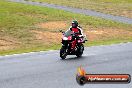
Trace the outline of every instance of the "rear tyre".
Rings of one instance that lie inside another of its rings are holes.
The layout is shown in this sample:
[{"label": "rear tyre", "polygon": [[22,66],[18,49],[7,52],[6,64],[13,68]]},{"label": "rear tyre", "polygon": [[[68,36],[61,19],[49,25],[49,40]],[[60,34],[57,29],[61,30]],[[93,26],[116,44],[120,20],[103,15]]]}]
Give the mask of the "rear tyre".
[{"label": "rear tyre", "polygon": [[84,49],[84,45],[82,44],[81,44],[78,49],[76,56],[79,57],[81,57],[83,53]]},{"label": "rear tyre", "polygon": [[66,49],[62,46],[60,50],[60,56],[63,61],[66,57],[67,56]]}]

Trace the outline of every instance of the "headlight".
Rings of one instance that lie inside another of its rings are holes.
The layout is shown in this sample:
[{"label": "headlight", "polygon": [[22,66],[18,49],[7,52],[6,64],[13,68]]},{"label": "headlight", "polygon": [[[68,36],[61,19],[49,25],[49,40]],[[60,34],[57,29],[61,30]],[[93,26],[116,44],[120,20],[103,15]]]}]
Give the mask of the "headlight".
[{"label": "headlight", "polygon": [[67,37],[63,37],[63,40],[68,40],[68,38]]}]

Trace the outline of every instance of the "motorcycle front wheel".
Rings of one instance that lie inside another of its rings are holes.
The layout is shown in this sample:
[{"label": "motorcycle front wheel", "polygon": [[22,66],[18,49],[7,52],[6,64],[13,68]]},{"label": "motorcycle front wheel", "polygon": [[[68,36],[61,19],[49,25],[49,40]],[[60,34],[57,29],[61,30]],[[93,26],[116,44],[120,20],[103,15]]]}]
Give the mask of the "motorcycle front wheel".
[{"label": "motorcycle front wheel", "polygon": [[67,55],[66,50],[66,48],[62,46],[60,50],[60,56],[63,61],[65,59]]}]

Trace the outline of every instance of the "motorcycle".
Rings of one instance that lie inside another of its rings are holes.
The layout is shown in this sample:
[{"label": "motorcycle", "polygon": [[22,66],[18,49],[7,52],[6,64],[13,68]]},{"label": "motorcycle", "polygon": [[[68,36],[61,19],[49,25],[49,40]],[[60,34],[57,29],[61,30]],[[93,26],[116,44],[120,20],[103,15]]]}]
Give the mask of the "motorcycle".
[{"label": "motorcycle", "polygon": [[61,31],[63,35],[62,39],[62,43],[61,41],[62,45],[62,46],[60,50],[60,57],[63,59],[65,59],[67,55],[76,55],[77,57],[81,57],[83,53],[84,49],[84,47],[83,43],[86,43],[84,42],[88,40],[84,39],[84,36],[79,36],[79,33],[74,33],[73,31],[69,30],[65,32],[61,30],[60,33]]}]

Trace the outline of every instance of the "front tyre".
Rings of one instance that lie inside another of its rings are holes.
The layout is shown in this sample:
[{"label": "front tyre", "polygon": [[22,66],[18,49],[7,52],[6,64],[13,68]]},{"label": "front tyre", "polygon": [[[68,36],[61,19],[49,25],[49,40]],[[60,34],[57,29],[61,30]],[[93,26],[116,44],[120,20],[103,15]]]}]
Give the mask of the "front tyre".
[{"label": "front tyre", "polygon": [[63,61],[65,59],[67,55],[65,47],[62,46],[60,50],[60,56]]},{"label": "front tyre", "polygon": [[81,57],[83,53],[84,49],[84,45],[82,44],[81,44],[78,49],[77,52],[76,56],[79,57]]}]

